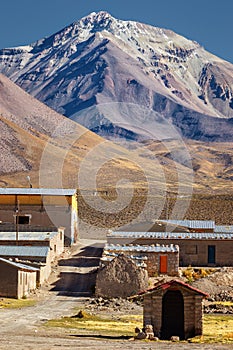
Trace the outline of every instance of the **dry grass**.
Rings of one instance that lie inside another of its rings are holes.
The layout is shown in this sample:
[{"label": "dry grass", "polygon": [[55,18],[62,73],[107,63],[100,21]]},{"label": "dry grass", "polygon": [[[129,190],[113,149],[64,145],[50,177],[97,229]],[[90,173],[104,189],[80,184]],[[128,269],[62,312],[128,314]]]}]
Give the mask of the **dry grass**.
[{"label": "dry grass", "polygon": [[233,343],[233,316],[231,315],[205,315],[204,317],[203,332],[203,336],[201,336],[190,339],[190,342],[197,343]]},{"label": "dry grass", "polygon": [[[106,316],[96,316],[85,313],[83,318],[73,317],[64,317],[60,319],[48,321],[45,325],[47,327],[59,327],[69,329],[78,329],[89,333],[105,335],[132,336],[136,335],[134,331],[135,327],[141,327],[143,322],[142,315],[123,315],[114,320]],[[217,315],[204,315],[203,336],[200,336],[189,339],[189,342],[196,343],[233,343],[233,316]]]},{"label": "dry grass", "polygon": [[26,307],[34,306],[36,302],[35,300],[29,299],[17,299],[5,298],[1,298],[0,301],[0,308],[14,308],[14,309]]},{"label": "dry grass", "polygon": [[133,336],[135,335],[135,328],[142,325],[142,315],[125,315],[117,317],[117,320],[113,318],[111,319],[106,316],[97,316],[93,315],[83,312],[84,316],[83,318],[73,317],[64,317],[60,319],[48,321],[45,325],[48,327],[59,327],[64,328],[77,329],[82,330],[96,334],[96,333],[104,335]]}]

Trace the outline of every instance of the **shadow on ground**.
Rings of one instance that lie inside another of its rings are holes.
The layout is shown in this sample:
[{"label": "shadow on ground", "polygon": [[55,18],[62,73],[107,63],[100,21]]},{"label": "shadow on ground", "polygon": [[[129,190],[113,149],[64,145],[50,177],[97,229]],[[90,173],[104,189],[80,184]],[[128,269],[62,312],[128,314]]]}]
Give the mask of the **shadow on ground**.
[{"label": "shadow on ground", "polygon": [[94,246],[87,246],[80,250],[80,252],[74,255],[68,259],[63,259],[59,261],[59,266],[64,267],[65,271],[60,273],[59,278],[53,285],[51,291],[58,292],[59,295],[71,296],[75,296],[79,297],[84,296],[91,296],[94,294],[96,279],[97,272],[99,264],[100,258],[102,256],[103,246],[102,244],[97,244]]},{"label": "shadow on ground", "polygon": [[70,337],[85,338],[90,338],[103,339],[120,340],[127,340],[129,339],[133,337],[131,336],[125,336],[123,335],[119,336],[103,335],[89,335],[77,334],[73,334],[69,336],[72,336]]}]

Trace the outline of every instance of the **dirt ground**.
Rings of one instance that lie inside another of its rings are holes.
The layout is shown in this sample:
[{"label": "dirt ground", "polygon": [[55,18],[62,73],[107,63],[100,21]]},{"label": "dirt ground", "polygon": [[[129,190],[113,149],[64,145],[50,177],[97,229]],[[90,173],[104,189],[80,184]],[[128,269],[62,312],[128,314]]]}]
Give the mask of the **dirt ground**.
[{"label": "dirt ground", "polygon": [[[104,242],[83,240],[81,244],[73,247],[71,252],[67,250],[59,261],[57,266],[54,266],[49,284],[45,286],[32,297],[37,300],[36,305],[30,307],[18,309],[0,309],[0,336],[1,334],[0,348],[5,350],[14,349],[21,350],[38,349],[42,350],[59,349],[87,349],[92,348],[93,350],[112,349],[157,349],[166,350],[170,349],[179,350],[187,349],[194,350],[217,350],[232,349],[232,344],[197,344],[162,342],[152,342],[148,343],[139,341],[125,340],[108,336],[94,336],[89,334],[84,330],[82,331],[69,329],[63,330],[56,328],[47,328],[43,326],[47,320],[72,315],[79,309],[87,307],[88,301],[92,293],[96,275],[95,271],[98,264]],[[140,313],[140,306],[136,306],[136,311]]]}]

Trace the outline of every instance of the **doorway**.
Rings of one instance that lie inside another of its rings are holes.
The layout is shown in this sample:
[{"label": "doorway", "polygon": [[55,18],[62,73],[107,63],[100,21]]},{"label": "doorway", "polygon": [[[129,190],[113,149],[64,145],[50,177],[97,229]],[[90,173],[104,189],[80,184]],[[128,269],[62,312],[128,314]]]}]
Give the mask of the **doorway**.
[{"label": "doorway", "polygon": [[162,322],[161,335],[161,339],[165,340],[169,340],[173,336],[179,336],[180,340],[184,339],[184,303],[183,296],[181,292],[176,290],[175,291],[171,290],[173,291],[168,291],[164,294],[162,302]]},{"label": "doorway", "polygon": [[208,264],[215,264],[216,262],[216,247],[213,245],[209,245],[208,248]]}]

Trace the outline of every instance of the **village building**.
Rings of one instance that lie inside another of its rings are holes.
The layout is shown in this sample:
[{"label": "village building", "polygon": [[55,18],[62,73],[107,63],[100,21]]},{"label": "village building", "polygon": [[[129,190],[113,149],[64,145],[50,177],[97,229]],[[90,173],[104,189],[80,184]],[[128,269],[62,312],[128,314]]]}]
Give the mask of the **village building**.
[{"label": "village building", "polygon": [[198,267],[203,267],[208,266],[213,267],[232,266],[233,256],[233,234],[229,233],[201,232],[179,232],[121,232],[112,232],[107,235],[107,242],[110,244],[120,244],[147,245],[158,244],[171,245],[171,244],[179,246],[179,266],[188,266],[190,265]]},{"label": "village building", "polygon": [[[44,282],[48,280],[51,272],[51,264],[55,259],[59,257],[64,250],[64,228],[60,228],[55,232],[18,232],[16,235],[16,232],[0,232],[0,256],[19,262],[36,269],[36,275],[37,287],[41,286]],[[39,249],[44,248],[46,249]]]},{"label": "village building", "polygon": [[12,230],[23,231],[51,231],[56,230],[60,227],[65,227],[65,244],[68,245],[75,243],[78,238],[78,208],[76,190],[74,189],[55,189],[33,188],[0,188],[0,221],[4,224],[11,224]]},{"label": "village building", "polygon": [[[64,228],[60,228],[55,232],[19,232],[16,236],[15,232],[0,232],[0,245],[11,246],[17,245],[20,246],[40,246],[49,247],[50,251],[50,257],[51,261],[52,261],[61,254],[64,250]],[[1,224],[0,227],[1,230]]]},{"label": "village building", "polygon": [[37,284],[36,280],[36,276],[38,269],[26,265],[21,263],[17,263],[6,259],[0,258],[0,277],[1,281],[0,288],[0,297],[17,298],[21,298],[27,296],[31,292],[36,289]]},{"label": "village building", "polygon": [[146,268],[149,277],[153,277],[159,274],[167,274],[171,276],[177,276],[179,268],[179,247],[176,245],[134,245],[106,244],[104,248],[103,254],[101,259],[101,263],[107,265],[116,255],[123,254],[131,258],[138,266]]},{"label": "village building", "polygon": [[208,295],[198,290],[183,282],[176,280],[172,280],[168,282],[157,284],[155,287],[139,294],[139,295],[143,297],[143,318],[144,328],[150,325],[152,325],[155,337],[165,340],[169,340],[174,336],[178,336],[182,340],[190,338],[195,336],[202,335],[203,331],[203,324],[202,320],[203,314],[202,300]]},{"label": "village building", "polygon": [[215,228],[215,222],[211,220],[166,220],[160,220],[160,222],[165,224],[168,225],[173,225],[177,227],[181,227],[186,228],[190,231],[188,232],[197,232],[201,233],[202,232],[209,233],[213,233]]},{"label": "village building", "polygon": [[17,262],[30,262],[36,264],[31,266],[36,268],[40,266],[40,275],[37,276],[37,281],[41,284],[43,281],[47,280],[51,272],[51,264],[52,258],[51,260],[52,255],[49,247],[45,246],[8,246],[0,245],[0,257],[5,259],[9,259],[13,260]]}]

